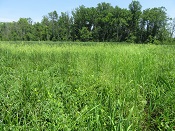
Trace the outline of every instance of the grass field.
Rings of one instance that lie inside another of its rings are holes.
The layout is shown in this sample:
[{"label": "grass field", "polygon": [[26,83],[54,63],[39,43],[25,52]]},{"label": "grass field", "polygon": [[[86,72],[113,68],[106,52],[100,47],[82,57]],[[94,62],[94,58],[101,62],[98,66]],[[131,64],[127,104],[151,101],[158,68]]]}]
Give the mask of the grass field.
[{"label": "grass field", "polygon": [[126,44],[104,43],[79,43],[75,44],[38,42],[0,42],[0,130],[54,130],[101,131],[109,130],[107,131],[152,130],[175,130],[175,46],[167,45],[144,45]]}]

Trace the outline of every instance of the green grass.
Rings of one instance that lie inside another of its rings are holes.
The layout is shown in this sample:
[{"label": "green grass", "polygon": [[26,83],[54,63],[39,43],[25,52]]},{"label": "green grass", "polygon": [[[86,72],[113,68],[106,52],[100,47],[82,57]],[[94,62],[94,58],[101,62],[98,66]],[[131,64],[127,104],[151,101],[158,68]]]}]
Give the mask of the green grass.
[{"label": "green grass", "polygon": [[1,130],[76,130],[84,131],[97,130],[102,131],[106,130],[110,131],[149,130],[175,130],[175,46],[167,45],[142,45],[126,44],[104,43],[74,43],[24,42],[0,42],[0,129]]}]

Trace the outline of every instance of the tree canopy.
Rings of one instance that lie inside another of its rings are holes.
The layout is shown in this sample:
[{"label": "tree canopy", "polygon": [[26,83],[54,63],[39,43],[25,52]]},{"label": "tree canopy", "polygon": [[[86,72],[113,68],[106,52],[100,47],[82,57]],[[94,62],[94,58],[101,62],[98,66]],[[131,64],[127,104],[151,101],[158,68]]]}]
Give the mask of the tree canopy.
[{"label": "tree canopy", "polygon": [[63,12],[59,15],[56,11],[51,12],[44,16],[41,22],[33,22],[31,18],[21,18],[16,22],[0,22],[0,40],[7,40],[12,41],[12,40],[35,41],[39,40],[42,41],[89,41],[110,42],[108,41],[121,42],[126,41],[131,42],[142,43],[153,42],[156,40],[161,41],[161,42],[174,37],[175,27],[175,20],[171,20],[167,17],[166,10],[164,7],[149,8],[142,11],[142,6],[139,1],[133,1],[129,4],[128,9],[124,9],[117,6],[113,7],[110,3],[100,3],[95,7],[88,8],[82,5],[72,11],[71,13]]}]

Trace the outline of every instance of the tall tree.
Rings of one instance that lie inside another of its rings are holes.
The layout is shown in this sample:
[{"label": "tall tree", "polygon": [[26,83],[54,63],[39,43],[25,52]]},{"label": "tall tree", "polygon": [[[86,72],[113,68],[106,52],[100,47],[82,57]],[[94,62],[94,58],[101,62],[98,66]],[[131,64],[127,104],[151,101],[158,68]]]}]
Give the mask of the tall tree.
[{"label": "tall tree", "polygon": [[0,36],[1,34],[1,40],[10,40],[11,30],[11,23],[2,23],[1,26],[1,31]]},{"label": "tall tree", "polygon": [[134,0],[130,3],[132,4],[129,4],[129,9],[131,12],[132,19],[131,19],[129,24],[130,26],[130,38],[136,37],[134,38],[136,38],[138,34],[137,35],[137,31],[139,28],[140,17],[142,13],[141,10],[142,7],[139,1],[135,0]]},{"label": "tall tree", "polygon": [[42,40],[46,40],[44,41],[49,40],[50,40],[50,37],[52,33],[52,32],[53,31],[49,32],[49,26],[50,24],[48,16],[43,16],[43,18],[41,22],[42,27],[43,29],[42,36]]},{"label": "tall tree", "polygon": [[54,11],[49,13],[48,12],[48,17],[50,22],[51,36],[51,38],[50,39],[54,41],[58,39],[58,15],[56,11]]},{"label": "tall tree", "polygon": [[166,9],[164,7],[161,7],[157,8],[147,9],[143,11],[142,22],[143,25],[145,30],[144,35],[143,41],[148,40],[146,41],[153,42],[154,42],[155,39],[161,40],[161,41],[166,38],[164,38],[165,35],[164,34],[166,30],[167,20]]},{"label": "tall tree", "polygon": [[112,19],[113,15],[112,13],[114,9],[109,3],[107,3],[103,2],[103,3],[98,4],[96,8],[97,14],[97,16],[95,24],[96,29],[98,33],[98,37],[99,35],[98,40],[101,41],[109,41],[109,36],[113,35],[111,34],[112,24]]},{"label": "tall tree", "polygon": [[122,42],[120,41],[139,42],[153,42],[156,40],[163,41],[170,37],[174,37],[175,29],[175,19],[168,26],[167,21],[168,19],[166,13],[166,9],[163,7],[147,9],[141,11],[142,6],[138,0],[133,0],[129,5],[129,9],[123,9],[118,6],[114,7],[109,3],[100,3],[95,7],[88,8],[82,5],[77,8],[70,13],[72,14],[62,13],[59,17],[56,11],[51,12],[44,16],[41,22],[33,23],[32,18],[21,18],[16,22],[4,23],[0,23],[0,39],[3,40],[50,40],[57,41],[55,40],[63,41],[67,41],[71,40],[76,41],[76,40],[85,41],[115,41]]},{"label": "tall tree", "polygon": [[44,40],[42,34],[43,36],[43,31],[44,29],[41,23],[38,22],[34,24],[33,27],[33,31],[34,37],[33,35],[33,40],[37,41],[41,41]]},{"label": "tall tree", "polygon": [[175,31],[175,18],[171,20],[170,25],[170,36],[171,38],[175,37],[175,33],[174,35]]},{"label": "tall tree", "polygon": [[129,10],[120,8],[121,7],[116,6],[113,12],[112,25],[113,32],[112,34],[112,38],[110,38],[114,40],[115,41],[119,41],[117,42],[124,41],[125,41],[128,36],[130,31],[129,28],[129,23],[131,19],[131,12]]},{"label": "tall tree", "polygon": [[72,19],[69,15],[68,13],[63,13],[62,11],[61,15],[58,20],[58,32],[59,30],[58,40],[63,41],[67,41],[72,39],[71,36],[71,31]]},{"label": "tall tree", "polygon": [[90,9],[85,7],[86,6],[81,5],[83,6],[79,6],[79,8],[76,8],[73,12],[72,10],[73,20],[73,33],[72,31],[73,35],[73,39],[75,40],[79,39],[77,40],[80,40],[80,31],[83,27],[87,27],[90,32],[90,29],[92,25],[90,18],[91,19]]},{"label": "tall tree", "polygon": [[32,28],[31,30],[32,24],[32,19],[30,18],[20,18],[17,23],[18,23],[18,33],[19,35],[21,40],[28,40],[29,41],[32,34],[31,31],[32,33]]}]

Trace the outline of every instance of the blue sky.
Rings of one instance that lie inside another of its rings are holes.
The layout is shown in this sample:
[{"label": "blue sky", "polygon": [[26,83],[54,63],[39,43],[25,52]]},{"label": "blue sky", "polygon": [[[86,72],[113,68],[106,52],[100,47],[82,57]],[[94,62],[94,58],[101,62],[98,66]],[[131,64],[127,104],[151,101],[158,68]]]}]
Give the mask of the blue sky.
[{"label": "blue sky", "polygon": [[[43,16],[49,14],[47,13],[54,11],[55,9],[59,15],[62,12],[70,12],[77,7],[80,7],[78,6],[83,5],[87,7],[96,7],[98,3],[104,2],[111,3],[112,6],[116,6],[116,5],[122,8],[128,8],[128,5],[133,1],[131,0],[0,0],[0,21],[3,22],[16,21],[21,17],[26,18],[30,17],[35,22],[40,22]],[[168,10],[167,11],[168,16],[175,18],[175,0],[139,0],[142,6],[142,9],[165,6],[164,7]]]}]

